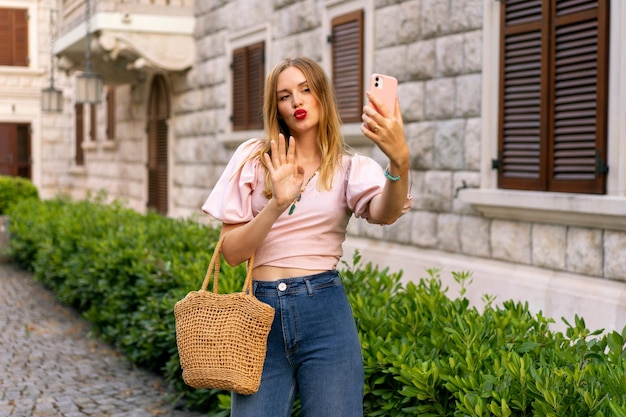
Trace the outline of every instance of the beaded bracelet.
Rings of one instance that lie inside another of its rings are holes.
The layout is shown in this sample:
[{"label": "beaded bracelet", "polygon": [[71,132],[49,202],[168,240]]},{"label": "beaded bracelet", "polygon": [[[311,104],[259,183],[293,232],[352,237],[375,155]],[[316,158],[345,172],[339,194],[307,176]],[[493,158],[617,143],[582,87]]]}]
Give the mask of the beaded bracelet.
[{"label": "beaded bracelet", "polygon": [[400,180],[401,178],[401,176],[400,175],[396,176],[391,175],[388,169],[385,169],[384,173],[386,178],[392,181],[392,182],[396,182]]}]

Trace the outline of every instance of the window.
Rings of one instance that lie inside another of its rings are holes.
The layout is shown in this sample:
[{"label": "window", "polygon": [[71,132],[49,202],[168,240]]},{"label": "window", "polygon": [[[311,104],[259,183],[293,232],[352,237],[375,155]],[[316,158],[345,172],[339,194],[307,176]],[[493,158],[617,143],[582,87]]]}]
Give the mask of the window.
[{"label": "window", "polygon": [[606,163],[609,47],[608,32],[608,0],[509,0],[501,2],[500,115],[498,157],[492,164],[498,169],[498,188],[579,193],[605,194],[607,170]]},{"label": "window", "polygon": [[75,140],[75,164],[78,166],[84,166],[84,153],[83,149],[84,133],[84,117],[83,104],[75,104],[75,131],[76,135]]},{"label": "window", "polygon": [[29,66],[28,49],[28,14],[26,9],[18,9],[0,8],[0,65],[13,66]]},{"label": "window", "polygon": [[339,113],[343,122],[360,122],[363,104],[363,47],[364,43],[363,32],[363,20],[364,12],[360,10],[355,12],[332,18],[330,41],[332,48],[331,58],[332,66],[332,77],[337,96]]},{"label": "window", "polygon": [[116,109],[115,92],[115,87],[110,86],[107,87],[106,100],[106,115],[107,119],[106,124],[106,136],[107,140],[115,140],[115,126],[116,122],[115,113]]},{"label": "window", "polygon": [[265,77],[264,63],[265,47],[265,42],[260,42],[252,45],[236,49],[233,52],[232,72],[233,76],[233,98],[232,115],[233,131],[244,130],[263,129],[263,118],[262,113]]}]

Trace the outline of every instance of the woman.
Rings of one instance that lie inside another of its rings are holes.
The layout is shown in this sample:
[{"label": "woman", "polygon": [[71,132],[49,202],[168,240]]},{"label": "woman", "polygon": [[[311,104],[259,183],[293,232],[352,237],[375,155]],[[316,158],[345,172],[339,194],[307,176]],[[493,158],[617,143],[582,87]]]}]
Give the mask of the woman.
[{"label": "woman", "polygon": [[348,154],[342,139],[340,123],[333,88],[321,67],[309,58],[298,57],[285,60],[274,68],[267,80],[263,109],[267,137],[246,141],[236,151],[202,209],[223,223],[221,234],[227,234],[221,251],[229,264],[236,265],[255,255],[253,290],[257,298],[277,309],[270,333],[261,384],[258,393],[248,396],[232,393],[232,417],[289,417],[296,394],[300,395],[303,417],[341,417],[362,416],[363,372],[361,349],[352,313],[336,267],[341,255],[348,222],[352,214],[377,224],[390,224],[410,208],[409,185],[409,157],[398,100],[394,109],[389,109],[368,93],[371,104],[364,106],[362,132],[377,145],[390,160],[386,172],[371,158]]}]

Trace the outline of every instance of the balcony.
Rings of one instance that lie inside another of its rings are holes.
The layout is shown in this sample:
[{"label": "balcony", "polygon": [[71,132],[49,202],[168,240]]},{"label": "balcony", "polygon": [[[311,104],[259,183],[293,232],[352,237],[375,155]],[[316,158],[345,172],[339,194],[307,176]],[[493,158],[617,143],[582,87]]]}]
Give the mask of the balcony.
[{"label": "balcony", "polygon": [[85,0],[63,0],[58,31],[59,35],[55,43],[54,52],[58,59],[58,68],[68,72],[83,71],[85,67],[86,40],[88,31],[90,35],[90,51],[92,71],[101,75],[105,83],[113,85],[138,82],[145,78],[148,73],[176,72],[185,70],[193,64],[195,54],[193,0],[153,0],[148,4],[141,0],[91,0],[89,11],[90,20],[86,20],[87,5]]}]

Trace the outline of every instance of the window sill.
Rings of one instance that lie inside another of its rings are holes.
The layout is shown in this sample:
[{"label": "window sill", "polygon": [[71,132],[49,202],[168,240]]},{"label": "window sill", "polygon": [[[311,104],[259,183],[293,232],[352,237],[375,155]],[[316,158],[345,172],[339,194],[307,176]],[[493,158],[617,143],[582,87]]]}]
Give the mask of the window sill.
[{"label": "window sill", "polygon": [[44,75],[44,71],[40,69],[29,66],[0,65],[0,74],[5,75],[19,75],[36,76],[40,76]]},{"label": "window sill", "polygon": [[626,231],[626,197],[563,193],[555,193],[492,189],[464,189],[459,192],[459,200],[471,204],[486,217],[497,219],[550,223],[583,227],[622,230]]}]

